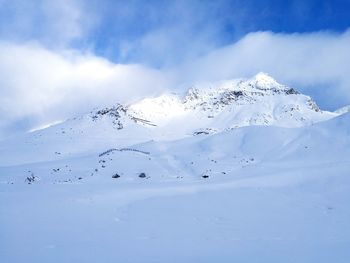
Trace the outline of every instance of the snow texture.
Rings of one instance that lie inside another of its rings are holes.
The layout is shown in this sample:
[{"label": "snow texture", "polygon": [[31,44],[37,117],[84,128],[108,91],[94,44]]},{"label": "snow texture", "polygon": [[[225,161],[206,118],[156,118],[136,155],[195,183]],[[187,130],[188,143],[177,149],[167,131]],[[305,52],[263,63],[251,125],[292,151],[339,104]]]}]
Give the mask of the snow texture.
[{"label": "snow texture", "polygon": [[266,74],[261,73],[251,79],[227,81],[194,85],[186,94],[165,94],[156,98],[147,98],[133,105],[120,105],[95,111],[50,127],[28,133],[0,142],[0,262],[270,262],[350,262],[350,230],[350,113],[344,110],[333,112],[322,111],[311,98],[278,83]]}]

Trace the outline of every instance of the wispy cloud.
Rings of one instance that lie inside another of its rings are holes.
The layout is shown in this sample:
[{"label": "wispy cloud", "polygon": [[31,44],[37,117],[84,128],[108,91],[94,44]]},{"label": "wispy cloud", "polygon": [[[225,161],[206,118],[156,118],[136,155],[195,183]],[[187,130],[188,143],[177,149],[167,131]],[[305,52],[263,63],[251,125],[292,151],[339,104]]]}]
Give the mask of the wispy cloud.
[{"label": "wispy cloud", "polygon": [[147,95],[157,94],[165,87],[171,86],[166,73],[139,65],[128,65],[114,64],[103,58],[86,53],[69,50],[54,52],[35,44],[20,45],[0,42],[0,113],[1,117],[0,129],[11,125],[18,120],[31,120],[21,129],[30,128],[44,122],[49,122],[83,113],[95,107],[107,106],[117,102],[127,103]]},{"label": "wispy cloud", "polygon": [[350,30],[343,33],[321,32],[297,34],[278,34],[270,32],[258,32],[249,34],[236,43],[217,49],[198,59],[185,65],[180,72],[181,77],[186,76],[189,80],[198,79],[205,79],[209,80],[239,77],[248,77],[260,71],[264,71],[269,73],[280,81],[294,86],[316,98],[322,106],[331,109],[350,103]]},{"label": "wispy cloud", "polygon": [[0,20],[2,25],[0,28],[0,37],[9,41],[21,42],[24,41],[36,41],[48,46],[57,48],[69,45],[77,41],[81,41],[87,36],[89,32],[97,22],[97,16],[92,12],[88,8],[85,1],[81,0],[54,0],[50,1],[44,0],[25,1],[19,0],[14,0],[10,1],[0,1]]},{"label": "wispy cloud", "polygon": [[24,44],[20,45],[7,42],[0,42],[0,113],[2,117],[0,126],[4,127],[12,125],[20,120],[25,124],[23,128],[31,128],[42,123],[67,118],[94,108],[119,102],[127,103],[143,97],[156,95],[166,91],[174,90],[183,83],[189,83],[197,81],[208,81],[241,77],[250,77],[260,71],[268,72],[279,81],[290,85],[314,97],[323,108],[333,109],[350,103],[350,30],[340,34],[322,32],[306,34],[277,34],[269,32],[251,33],[236,43],[215,50],[179,65],[164,69],[154,69],[138,64],[116,64],[93,54],[70,50],[52,51],[37,44]]},{"label": "wispy cloud", "polygon": [[[135,100],[143,96],[150,96],[166,90],[172,90],[184,83],[198,81],[225,79],[239,77],[249,77],[260,71],[265,71],[281,82],[288,84],[314,97],[321,106],[328,109],[333,109],[350,103],[350,51],[350,31],[338,33],[350,26],[345,6],[306,1],[277,2],[272,0],[258,2],[253,0],[244,1],[236,0],[209,1],[195,0],[164,1],[160,0],[140,1],[54,0],[12,1],[0,0],[0,116],[0,131],[11,130],[26,130],[45,123],[62,119],[87,111],[94,107]],[[328,20],[327,28],[338,31],[320,31]],[[299,30],[305,33],[292,33]],[[318,3],[317,11],[313,6]]]}]

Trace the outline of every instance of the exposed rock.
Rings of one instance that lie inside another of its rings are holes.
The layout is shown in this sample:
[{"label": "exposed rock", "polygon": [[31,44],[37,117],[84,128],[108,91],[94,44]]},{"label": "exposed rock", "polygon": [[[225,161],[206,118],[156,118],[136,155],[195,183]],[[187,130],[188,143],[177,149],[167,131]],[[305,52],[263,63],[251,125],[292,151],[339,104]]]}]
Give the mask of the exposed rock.
[{"label": "exposed rock", "polygon": [[25,179],[25,183],[26,181],[29,185],[30,184],[38,180],[39,178],[35,176],[34,175],[33,173]]},{"label": "exposed rock", "polygon": [[140,173],[138,177],[141,178],[146,178],[146,174],[144,173]]},{"label": "exposed rock", "polygon": [[116,173],[111,177],[115,179],[117,178],[120,178],[120,175]]}]

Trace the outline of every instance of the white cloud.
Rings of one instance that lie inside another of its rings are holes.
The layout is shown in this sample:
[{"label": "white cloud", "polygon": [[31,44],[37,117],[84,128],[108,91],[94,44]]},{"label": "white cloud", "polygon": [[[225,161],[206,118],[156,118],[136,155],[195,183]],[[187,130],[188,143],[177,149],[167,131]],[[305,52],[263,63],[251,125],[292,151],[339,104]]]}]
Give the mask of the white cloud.
[{"label": "white cloud", "polygon": [[281,82],[292,85],[301,90],[317,97],[321,100],[320,103],[332,108],[342,106],[342,104],[350,103],[350,32],[349,30],[341,34],[337,34],[329,32],[308,33],[300,34],[277,34],[269,32],[258,32],[249,34],[234,44],[213,51],[207,55],[185,65],[179,74],[189,81],[198,80],[214,80],[241,77],[249,77],[260,71],[266,72]]},{"label": "white cloud", "polygon": [[[118,102],[129,102],[147,96],[159,94],[165,90],[172,90],[184,82],[207,81],[241,77],[250,77],[258,72],[263,71],[268,73],[279,81],[290,85],[314,97],[321,107],[336,108],[350,103],[350,30],[341,34],[326,32],[303,34],[277,34],[269,32],[259,32],[249,34],[234,44],[212,51],[206,55],[192,60],[184,65],[178,65],[169,70],[157,70],[141,65],[130,65],[114,64],[107,60],[89,53],[78,52],[73,50],[53,51],[45,48],[38,44],[24,44],[20,45],[8,42],[0,42],[0,116],[0,131],[9,127],[18,128],[19,123],[23,123],[20,129],[29,129],[46,123],[63,119],[88,111],[94,107],[102,107]],[[193,58],[197,55],[187,55]]]},{"label": "white cloud", "polygon": [[89,28],[89,24],[87,19],[82,1],[78,0],[57,0],[55,1],[43,1],[42,6],[42,12],[45,17],[45,21],[47,21],[48,28],[45,29],[45,40],[47,41],[52,40],[56,41],[59,39],[65,41],[63,42],[70,41],[76,39],[81,38],[88,29]]},{"label": "white cloud", "polygon": [[14,0],[0,2],[0,20],[3,25],[0,29],[0,38],[19,42],[24,41],[35,40],[52,47],[61,47],[66,46],[76,41],[82,40],[98,22],[98,17],[93,11],[89,9],[88,3],[84,0],[34,0],[30,1]]},{"label": "white cloud", "polygon": [[94,107],[107,105],[118,102],[128,102],[144,96],[151,95],[161,92],[165,88],[170,86],[168,76],[161,72],[138,65],[122,65],[114,64],[105,59],[89,54],[83,54],[72,51],[52,52],[36,44],[18,45],[0,42],[0,115],[2,116],[0,126],[5,127],[18,119],[29,118],[33,121],[28,125],[37,125],[42,122],[71,117],[77,114],[88,111]]}]

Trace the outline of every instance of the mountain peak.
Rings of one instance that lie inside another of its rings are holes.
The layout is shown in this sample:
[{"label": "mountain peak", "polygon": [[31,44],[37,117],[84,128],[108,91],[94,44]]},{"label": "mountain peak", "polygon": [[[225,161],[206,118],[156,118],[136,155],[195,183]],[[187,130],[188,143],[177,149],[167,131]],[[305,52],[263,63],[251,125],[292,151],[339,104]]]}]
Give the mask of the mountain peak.
[{"label": "mountain peak", "polygon": [[[302,94],[287,86],[280,84],[267,74],[262,72],[249,79],[244,80],[240,79],[193,85],[184,95],[167,94],[154,98],[147,98],[126,107],[126,114],[137,120],[147,120],[146,126],[150,128],[149,123],[155,124],[151,127],[163,127],[162,130],[173,131],[175,126],[182,126],[186,133],[192,133],[193,130],[199,130],[209,128],[212,130],[221,130],[252,125],[273,125],[287,127],[293,127],[305,125],[324,120],[334,116],[330,113],[321,111],[313,100],[309,97]],[[169,125],[168,129],[164,127]]]},{"label": "mountain peak", "polygon": [[279,83],[273,78],[266,73],[262,72],[260,72],[252,78],[248,80],[248,83],[253,86],[259,89],[264,90],[273,90],[271,89],[278,90],[286,90],[287,88],[286,86]]},{"label": "mountain peak", "polygon": [[275,82],[277,81],[268,74],[264,72],[260,72],[256,74],[253,78],[258,81],[266,81],[271,82]]}]

